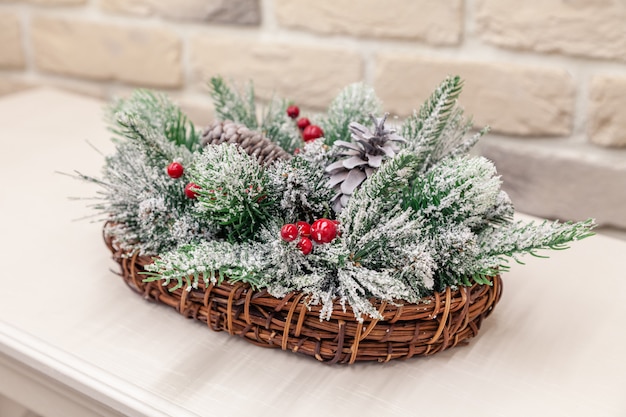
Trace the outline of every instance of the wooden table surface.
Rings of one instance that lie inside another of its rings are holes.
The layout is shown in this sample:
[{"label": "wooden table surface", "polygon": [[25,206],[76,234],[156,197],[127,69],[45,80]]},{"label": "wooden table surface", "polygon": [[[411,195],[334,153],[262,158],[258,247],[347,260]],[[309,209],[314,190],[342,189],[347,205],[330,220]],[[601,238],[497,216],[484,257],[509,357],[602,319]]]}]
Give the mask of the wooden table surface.
[{"label": "wooden table surface", "polygon": [[88,145],[87,141],[106,154],[113,150],[102,121],[102,102],[55,90],[34,90],[0,98],[0,393],[44,416],[126,415],[131,416],[416,416],[626,416],[626,243],[601,235],[576,243],[570,250],[550,253],[551,259],[526,258],[526,266],[515,266],[504,277],[504,297],[471,344],[429,357],[379,364],[358,364],[354,366],[330,366],[280,350],[259,348],[223,333],[215,333],[165,307],[149,303],[129,290],[110,269],[115,267],[101,239],[101,223],[75,220],[91,214],[87,201],[71,201],[68,196],[92,196],[97,188],[56,173],[78,171],[98,175],[104,158]]}]

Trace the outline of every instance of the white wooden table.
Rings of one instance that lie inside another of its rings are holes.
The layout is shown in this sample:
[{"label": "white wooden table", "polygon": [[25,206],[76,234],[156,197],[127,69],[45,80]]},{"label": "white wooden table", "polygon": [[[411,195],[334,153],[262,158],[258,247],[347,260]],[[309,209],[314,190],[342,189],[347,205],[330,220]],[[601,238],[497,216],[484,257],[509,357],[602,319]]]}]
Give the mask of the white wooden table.
[{"label": "white wooden table", "polygon": [[99,174],[103,157],[87,145],[86,139],[107,154],[112,148],[102,122],[102,102],[52,90],[34,90],[0,99],[0,391],[8,411],[12,400],[44,416],[282,416],[375,416],[453,415],[476,416],[626,416],[626,243],[600,235],[575,244],[571,250],[553,253],[548,261],[528,257],[526,266],[515,266],[504,277],[504,294],[499,306],[470,345],[425,358],[379,364],[331,367],[281,350],[262,349],[178,316],[173,310],[147,302],[129,290],[109,269],[115,267],[100,237],[101,224],[73,220],[91,214],[84,202],[70,201],[67,196],[90,196],[96,188],[55,173],[57,171]]}]

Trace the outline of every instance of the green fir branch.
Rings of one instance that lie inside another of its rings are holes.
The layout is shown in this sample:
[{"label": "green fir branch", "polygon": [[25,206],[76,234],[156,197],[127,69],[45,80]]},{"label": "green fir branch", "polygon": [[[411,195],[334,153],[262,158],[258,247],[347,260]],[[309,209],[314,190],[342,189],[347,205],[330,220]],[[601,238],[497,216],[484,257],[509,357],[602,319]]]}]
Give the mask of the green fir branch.
[{"label": "green fir branch", "polygon": [[389,204],[396,204],[397,200],[390,197],[395,197],[404,190],[411,184],[417,173],[418,161],[414,154],[404,151],[400,151],[394,158],[387,161],[369,178],[365,181],[355,193],[362,199],[379,199],[388,200]]},{"label": "green fir branch", "polygon": [[264,136],[276,143],[289,153],[293,153],[295,149],[301,147],[304,143],[295,122],[287,114],[286,110],[289,104],[288,100],[282,100],[275,97],[264,110],[264,114],[260,128]]},{"label": "green fir branch", "polygon": [[169,290],[173,291],[184,286],[188,289],[197,288],[201,280],[207,287],[210,283],[218,285],[224,281],[249,283],[254,289],[262,285],[262,272],[265,268],[264,257],[265,251],[262,245],[254,243],[232,243],[221,241],[205,241],[195,244],[185,245],[175,250],[161,254],[153,263],[146,266],[146,282],[162,280],[166,286],[172,281],[178,284]]},{"label": "green fir branch", "polygon": [[172,161],[183,156],[187,158],[190,153],[181,149],[171,142],[167,141],[164,133],[158,132],[152,127],[145,123],[143,119],[133,114],[118,114],[117,122],[118,126],[117,133],[122,136],[127,140],[133,142],[142,150],[152,166],[159,166],[164,168]]},{"label": "green fir branch", "polygon": [[278,203],[280,210],[280,216],[287,222],[306,221],[311,223],[316,219],[328,217],[332,211],[330,207],[330,200],[335,192],[326,185],[328,179],[323,170],[303,157],[304,152],[286,161],[277,161],[266,170],[272,182],[272,188],[276,194],[274,198]]},{"label": "green fir branch", "polygon": [[166,95],[147,90],[141,89],[135,91],[128,99],[118,99],[108,110],[107,118],[111,131],[122,137],[127,137],[128,129],[128,120],[136,120],[135,125],[142,125],[156,132],[160,133],[169,141],[178,146],[183,146],[192,152],[199,149],[199,133],[180,108],[173,104]]},{"label": "green fir branch", "polygon": [[171,122],[173,123],[167,125],[165,131],[165,136],[171,141],[180,146],[184,146],[192,152],[199,149],[199,144],[200,132],[196,131],[195,127],[181,111],[176,118]]},{"label": "green fir branch", "polygon": [[407,141],[406,147],[417,155],[420,161],[421,171],[425,172],[431,167],[446,157],[465,155],[488,129],[484,129],[471,137],[465,139],[472,126],[471,120],[465,121],[462,108],[457,107],[457,101],[463,86],[463,82],[459,76],[446,78],[420,108],[420,112],[415,112],[402,125],[401,134]]},{"label": "green fir branch", "polygon": [[325,134],[325,143],[330,146],[337,140],[351,142],[351,133],[349,127],[350,123],[356,122],[366,126],[371,124],[370,114],[381,114],[381,105],[380,101],[372,88],[361,83],[356,83],[348,86],[342,90],[329,106],[326,116],[322,118],[319,122]]},{"label": "green fir branch", "polygon": [[362,183],[360,187],[352,196],[347,205],[341,212],[339,218],[347,236],[361,236],[373,229],[382,222],[382,217],[388,215],[399,203],[399,197],[405,188],[409,186],[415,174],[417,167],[417,161],[415,155],[402,150],[396,157],[387,161],[369,178]]},{"label": "green fir branch", "polygon": [[275,195],[268,173],[256,161],[237,146],[228,144],[206,146],[202,153],[197,155],[190,169],[191,180],[200,188],[196,190],[199,214],[205,217],[221,227],[229,240],[242,242],[254,238],[256,232],[273,217],[276,210],[276,201],[271,197]]},{"label": "green fir branch", "polygon": [[159,253],[189,242],[213,237],[214,228],[210,222],[193,216],[195,202],[185,196],[184,191],[186,172],[181,179],[169,178],[166,167],[174,160],[186,167],[192,161],[192,153],[199,148],[198,133],[180,110],[164,95],[145,90],[137,90],[129,98],[117,100],[109,109],[108,117],[111,129],[116,135],[116,153],[106,158],[103,180],[96,182],[103,187],[101,193],[104,198],[96,205],[96,209],[106,212],[109,223],[105,232],[114,237],[121,248],[128,251],[138,251],[142,255]]},{"label": "green fir branch", "polygon": [[596,226],[592,218],[582,222],[575,223],[571,222],[561,223],[557,221],[553,222],[544,221],[539,224],[534,222],[526,223],[520,221],[508,226],[489,230],[480,235],[480,257],[484,258],[495,257],[506,257],[511,258],[521,263],[518,257],[519,255],[528,254],[539,257],[545,257],[537,251],[544,250],[560,250],[567,249],[570,242],[580,240],[595,235],[591,230]]},{"label": "green fir branch", "polygon": [[463,82],[459,76],[455,76],[446,78],[426,101],[421,107],[419,113],[416,112],[405,121],[402,129],[403,137],[409,141],[415,141],[418,146],[432,146],[441,134],[445,127],[449,118],[453,113],[453,109],[462,90]]},{"label": "green fir branch", "polygon": [[124,250],[131,252],[138,251],[142,255],[158,253],[195,240],[213,238],[213,229],[211,222],[200,219],[193,215],[195,203],[184,195],[185,178],[175,179],[168,177],[166,167],[173,160],[180,160],[184,165],[192,159],[187,147],[178,146],[166,139],[163,134],[146,125],[144,121],[134,116],[123,115],[119,117],[121,131],[125,136],[126,141],[118,141],[116,154],[106,157],[103,180],[91,180],[103,187],[99,194],[103,197],[94,208],[105,212],[109,223],[105,232],[115,237],[117,244]]},{"label": "green fir branch", "polygon": [[435,166],[425,175],[415,179],[411,186],[404,189],[404,195],[401,200],[403,209],[411,209],[420,217],[426,219],[428,225],[427,229],[431,235],[436,235],[443,228],[451,224],[461,224],[471,227],[475,227],[483,224],[486,216],[491,215],[499,203],[501,182],[493,163],[481,157],[448,158]]},{"label": "green fir branch", "polygon": [[211,77],[209,84],[210,88],[210,94],[214,102],[215,110],[219,120],[228,120],[242,124],[254,131],[259,127],[257,119],[254,89],[252,83],[249,83],[246,90],[243,94],[228,85],[222,77]]}]

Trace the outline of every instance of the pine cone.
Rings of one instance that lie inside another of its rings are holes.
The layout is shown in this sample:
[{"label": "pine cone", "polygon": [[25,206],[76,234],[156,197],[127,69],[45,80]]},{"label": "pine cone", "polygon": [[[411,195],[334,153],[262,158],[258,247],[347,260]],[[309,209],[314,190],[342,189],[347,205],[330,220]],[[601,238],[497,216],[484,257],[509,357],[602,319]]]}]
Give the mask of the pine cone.
[{"label": "pine cone", "polygon": [[230,121],[216,121],[207,127],[203,133],[200,142],[203,147],[211,144],[216,145],[227,143],[236,144],[246,151],[248,155],[256,157],[260,165],[269,165],[274,161],[280,159],[288,159],[292,156],[284,150],[277,144],[266,138],[259,132],[249,130],[246,126]]},{"label": "pine cone", "polygon": [[357,188],[381,166],[384,158],[393,158],[398,151],[395,142],[407,142],[404,138],[396,134],[394,129],[388,130],[383,126],[389,113],[387,113],[380,119],[370,115],[375,127],[373,132],[368,128],[356,122],[351,123],[349,127],[354,142],[336,141],[335,145],[344,150],[338,155],[346,157],[329,165],[325,171],[330,174],[330,179],[327,185],[337,191],[331,202],[335,211],[340,212],[347,204],[350,197]]}]

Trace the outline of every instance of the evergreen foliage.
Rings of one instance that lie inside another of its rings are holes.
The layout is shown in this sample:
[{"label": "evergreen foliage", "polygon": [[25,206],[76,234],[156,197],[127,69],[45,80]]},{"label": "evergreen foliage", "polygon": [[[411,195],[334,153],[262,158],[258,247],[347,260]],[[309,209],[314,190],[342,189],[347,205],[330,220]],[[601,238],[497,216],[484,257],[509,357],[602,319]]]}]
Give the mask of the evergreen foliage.
[{"label": "evergreen foliage", "polygon": [[473,147],[480,137],[487,132],[488,128],[482,130],[470,137],[466,137],[472,126],[471,120],[466,121],[463,116],[463,109],[457,106],[457,100],[462,90],[463,82],[459,76],[446,78],[421,107],[419,113],[415,111],[403,124],[401,134],[407,141],[407,148],[418,156],[423,173],[438,162],[446,157],[464,155]]},{"label": "evergreen foliage", "polygon": [[[402,151],[396,157],[385,164],[371,177],[367,180],[350,200],[346,208],[341,212],[339,219],[346,232],[346,239],[359,238],[383,221],[382,217],[398,205],[402,191],[409,186],[417,168],[417,161],[414,154]],[[353,248],[357,251],[359,245],[355,242]]]},{"label": "evergreen foliage", "polygon": [[441,225],[453,224],[467,226],[471,228],[482,224],[487,213],[497,206],[501,183],[493,163],[482,157],[457,157],[447,159],[436,165],[426,174],[415,178],[411,186],[404,189],[405,193],[402,199],[403,209],[411,208],[420,216],[427,220],[426,230],[431,234],[436,234]]},{"label": "evergreen foliage", "polygon": [[[279,230],[284,223],[334,217],[329,205],[334,193],[325,170],[342,156],[337,147],[350,145],[350,123],[369,124],[371,113],[380,114],[380,104],[372,89],[356,83],[343,90],[320,119],[326,137],[304,144],[292,120],[286,116],[287,100],[273,99],[259,123],[252,85],[242,94],[217,77],[210,82],[218,116],[260,131],[289,150],[302,148],[293,158],[264,166],[232,144],[211,145],[199,150],[197,131],[174,105],[161,95],[143,91],[113,106],[110,120],[117,139],[117,154],[107,158],[103,179],[81,177],[103,186],[96,207],[107,214],[107,231],[124,250],[159,256],[147,268],[147,278],[192,288],[201,282],[219,285],[224,280],[246,282],[279,298],[292,291],[304,291],[309,305],[321,305],[321,319],[331,317],[334,301],[352,308],[358,321],[367,316],[380,318],[371,301],[372,297],[392,303],[413,302],[449,286],[489,284],[489,277],[508,269],[507,260],[526,254],[538,256],[541,249],[564,249],[569,242],[590,236],[593,222],[524,224],[513,221],[513,206],[492,163],[481,157],[469,157],[468,152],[485,130],[471,135],[471,123],[456,104],[463,84],[459,77],[447,78],[419,110],[406,120],[400,130],[406,142],[400,151],[380,160],[382,165],[357,186],[337,218],[340,234],[330,243],[317,245],[311,254],[303,255],[296,241],[282,241]],[[174,160],[185,166],[184,178],[169,178],[165,167]],[[183,188],[191,181],[199,186],[196,199],[187,198]],[[368,130],[354,140],[367,140]]]},{"label": "evergreen foliage", "polygon": [[568,222],[564,223],[543,221],[539,224],[518,222],[512,223],[505,226],[488,230],[481,233],[478,243],[480,247],[480,258],[487,258],[496,256],[501,258],[510,257],[519,262],[518,256],[522,254],[528,254],[541,257],[537,251],[542,250],[560,250],[567,249],[569,242],[580,240],[593,235],[590,230],[594,225],[592,219],[577,223]]},{"label": "evergreen foliage", "polygon": [[214,240],[200,242],[194,245],[186,245],[181,247],[176,251],[169,253],[167,257],[154,259],[154,263],[147,266],[148,276],[147,281],[163,280],[167,286],[172,280],[178,284],[172,290],[178,289],[185,285],[187,290],[197,287],[201,279],[205,285],[222,283],[226,278],[231,282],[246,282],[257,288],[262,282],[262,274],[265,264],[265,247],[255,242],[235,243]]},{"label": "evergreen foliage", "polygon": [[193,157],[191,150],[197,149],[197,134],[180,110],[162,95],[140,90],[127,99],[117,101],[108,114],[112,132],[117,134],[116,143],[117,153],[107,157],[102,180],[79,175],[85,179],[97,183],[102,187],[95,208],[107,214],[108,225],[105,232],[114,236],[117,243],[123,250],[138,251],[141,255],[161,253],[183,244],[213,238],[214,228],[210,222],[199,218],[192,213],[193,203],[184,197],[184,184],[167,176],[166,167],[171,161],[190,163]]},{"label": "evergreen foliage", "polygon": [[199,135],[194,126],[176,105],[171,102],[164,94],[157,93],[143,89],[134,91],[129,99],[117,99],[108,110],[107,118],[110,124],[110,130],[122,138],[127,137],[128,117],[139,119],[134,125],[143,124],[146,128],[160,133],[171,142],[179,146],[184,146],[191,152],[199,150]]},{"label": "evergreen foliage", "polygon": [[196,158],[190,169],[190,177],[192,182],[198,185],[196,210],[201,216],[218,225],[229,241],[235,241],[244,242],[253,238],[260,227],[271,219],[275,206],[275,202],[269,190],[270,178],[266,171],[251,157],[235,145],[227,144],[207,146]]},{"label": "evergreen foliage", "polygon": [[283,218],[288,224],[300,220],[312,223],[315,219],[328,217],[330,213],[330,201],[334,193],[332,189],[326,186],[327,178],[322,169],[314,169],[313,164],[301,155],[297,155],[288,161],[279,161],[273,164],[268,170],[268,174],[272,182],[273,189],[276,194],[275,198],[279,201],[279,207]]},{"label": "evergreen foliage", "polygon": [[285,112],[290,102],[282,99],[274,98],[265,109],[260,124],[257,118],[257,109],[254,88],[250,82],[243,93],[228,85],[222,77],[211,77],[210,82],[210,89],[217,115],[219,120],[228,120],[243,124],[251,130],[259,130],[269,139],[277,143],[288,152],[292,152],[303,144],[300,132]]},{"label": "evergreen foliage", "polygon": [[351,140],[351,133],[349,127],[350,123],[355,122],[367,126],[371,124],[370,114],[381,114],[381,103],[372,88],[361,83],[356,83],[350,85],[343,89],[330,105],[326,116],[322,117],[320,124],[325,133],[325,143],[332,146],[336,140],[349,141]]},{"label": "evergreen foliage", "polygon": [[288,100],[282,100],[274,97],[265,110],[260,128],[264,136],[280,145],[285,150],[291,153],[297,148],[302,146],[303,142],[299,130],[292,120],[287,114],[286,110],[289,104]]},{"label": "evergreen foliage", "polygon": [[226,82],[222,77],[212,77],[210,80],[210,90],[214,103],[215,110],[219,120],[228,120],[242,124],[252,130],[258,129],[254,89],[251,82],[243,94],[230,86]]}]

